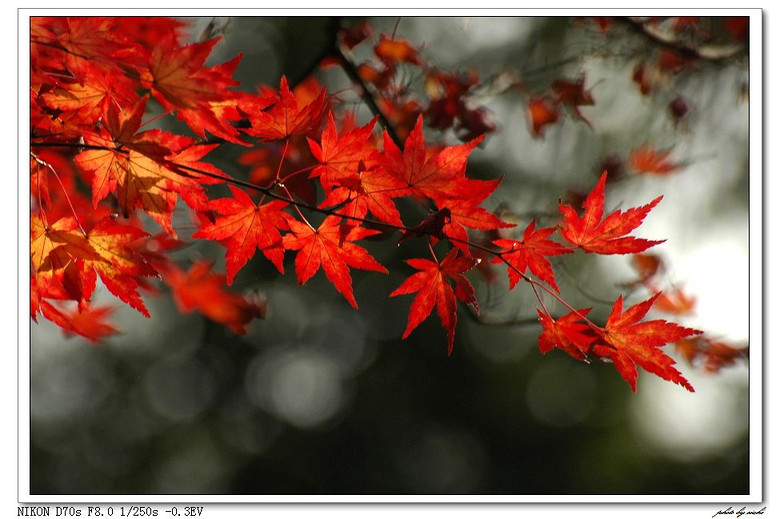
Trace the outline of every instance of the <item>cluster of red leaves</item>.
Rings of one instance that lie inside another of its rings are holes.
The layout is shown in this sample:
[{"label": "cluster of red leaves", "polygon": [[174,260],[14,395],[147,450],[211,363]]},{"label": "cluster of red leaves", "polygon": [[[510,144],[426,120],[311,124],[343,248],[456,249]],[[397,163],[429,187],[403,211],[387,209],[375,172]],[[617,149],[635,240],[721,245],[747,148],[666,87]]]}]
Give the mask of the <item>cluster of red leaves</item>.
[{"label": "cluster of red leaves", "polygon": [[[181,43],[183,23],[167,18],[33,18],[31,22],[31,314],[34,320],[41,314],[66,330],[96,341],[117,331],[104,321],[109,311],[91,304],[97,278],[115,296],[148,317],[140,291],[153,291],[152,279],[162,277],[180,302],[191,300],[181,292],[194,286],[178,282],[177,271],[167,256],[149,248],[152,239],[136,212],[140,209],[160,226],[168,237],[176,238],[171,216],[179,197],[195,211],[207,205],[206,185],[221,182],[228,176],[202,158],[216,147],[189,137],[154,129],[142,130],[150,96],[157,101],[165,113],[175,114],[202,138],[208,132],[227,141],[244,144],[238,130],[229,123],[244,118],[244,110],[260,101],[231,89],[238,84],[231,78],[240,58],[210,68],[204,65],[218,39],[186,45]],[[218,299],[225,307],[220,314],[201,307],[203,313],[239,332],[262,309],[237,296]],[[207,278],[203,268],[198,269],[201,279]],[[188,303],[182,307],[188,310],[198,306]]]},{"label": "cluster of red leaves", "polygon": [[[698,331],[660,320],[642,321],[663,296],[658,294],[623,311],[623,297],[617,299],[604,327],[586,319],[587,310],[575,310],[559,294],[551,258],[580,250],[597,254],[637,254],[661,242],[630,236],[660,200],[604,216],[606,172],[585,199],[582,217],[571,205],[559,204],[560,224],[539,229],[533,220],[516,240],[505,236],[486,245],[471,240],[468,229],[489,232],[515,227],[481,206],[501,182],[468,177],[468,159],[492,128],[483,109],[469,107],[468,98],[478,78],[429,69],[419,51],[403,39],[380,36],[373,49],[377,60],[357,66],[362,81],[375,89],[397,134],[375,131],[378,117],[361,126],[314,79],[292,88],[283,76],[277,89],[263,85],[256,94],[238,91],[232,78],[240,57],[210,68],[204,64],[218,41],[214,39],[186,45],[179,41],[180,23],[164,19],[79,18],[34,18],[32,26],[31,151],[31,316],[42,315],[68,331],[96,341],[116,331],[106,320],[108,310],[91,304],[98,276],[108,291],[146,316],[150,315],[140,294],[155,291],[155,278],[167,285],[182,312],[196,311],[240,334],[251,320],[265,316],[266,301],[226,289],[258,251],[283,275],[287,258],[292,255],[298,284],[304,285],[320,270],[352,307],[359,308],[352,286],[352,269],[385,273],[389,272],[366,248],[367,239],[385,239],[398,231],[399,245],[408,240],[426,240],[431,257],[406,259],[413,271],[389,297],[413,294],[404,339],[436,310],[453,352],[459,300],[479,312],[475,291],[466,275],[486,256],[506,266],[511,290],[521,281],[553,296],[571,312],[556,320],[540,300],[541,351],[558,347],[581,361],[594,357],[610,361],[635,390],[638,367],[693,390],[660,347],[693,336]],[[193,238],[219,242],[226,250],[226,275],[212,272],[210,262],[196,261],[186,272],[168,255],[179,246],[172,212],[181,198],[199,226]],[[250,147],[239,162],[253,167],[248,180],[234,179],[203,158],[219,145],[202,142],[209,134],[227,142]],[[402,97],[396,72],[404,65],[422,70],[430,96],[426,107]],[[593,103],[583,81],[558,81],[552,85],[555,106],[566,106],[583,119],[578,107]],[[144,127],[153,98],[164,115],[173,115],[185,122],[200,139]],[[465,142],[447,147],[425,139],[424,119],[437,129],[454,128]],[[349,49],[369,37],[371,30],[365,24],[340,34],[340,44]],[[162,235],[150,236],[140,215],[146,215],[162,229]],[[214,198],[214,184],[229,184],[229,196]],[[421,212],[401,214],[399,200]],[[435,247],[447,253],[439,260]]]},{"label": "cluster of red leaves", "polygon": [[[658,294],[652,310],[675,316],[684,316],[693,314],[696,306],[696,298],[685,291],[681,285],[670,283],[667,279],[668,268],[665,261],[656,254],[644,253],[632,256],[631,262],[639,277],[623,286],[633,289],[641,287],[652,293]],[[705,335],[680,339],[674,343],[675,350],[692,365],[702,364],[707,372],[718,372],[722,367],[733,365],[737,360],[748,358],[748,344],[737,345]]]},{"label": "cluster of red leaves", "polygon": [[[691,71],[700,69],[708,63],[737,59],[746,53],[749,33],[749,17],[713,17],[681,16],[677,17],[588,17],[577,22],[586,25],[595,24],[602,35],[615,35],[624,39],[626,32],[643,35],[636,42],[643,47],[640,52],[645,56],[634,64],[631,78],[642,96],[665,98],[667,110],[675,126],[685,128],[692,109],[690,100],[678,94],[679,78]],[[744,84],[740,87],[746,90],[748,86]],[[737,94],[742,96],[744,91]]]},{"label": "cluster of red leaves", "polygon": [[[748,17],[717,17],[713,18],[689,17],[651,17],[634,21],[643,32],[654,41],[663,44],[647,59],[637,62],[633,70],[632,79],[644,96],[651,96],[660,91],[673,91],[676,77],[682,73],[700,66],[705,60],[717,60],[729,58],[744,48],[747,41],[749,22]],[[674,100],[669,106],[675,116]]]},{"label": "cluster of red leaves", "polygon": [[[361,79],[373,89],[379,103],[400,138],[405,138],[413,128],[419,113],[423,114],[429,127],[441,130],[452,129],[460,140],[469,141],[494,131],[496,127],[487,108],[478,105],[474,99],[475,88],[481,83],[478,74],[472,70],[461,72],[445,71],[429,65],[416,47],[403,38],[380,35],[378,41],[373,41],[373,56],[359,64],[357,69]],[[365,21],[351,30],[342,32],[342,41],[350,50],[371,37],[373,30]],[[422,77],[423,89],[410,88],[408,77]]]},{"label": "cluster of red leaves", "polygon": [[[693,391],[692,385],[674,368],[675,361],[660,349],[663,345],[702,333],[664,320],[641,321],[662,294],[658,293],[649,299],[631,307],[624,312],[622,295],[616,300],[605,325],[601,328],[586,317],[590,309],[571,309],[569,313],[555,320],[544,307],[538,310],[543,331],[539,339],[540,350],[545,353],[556,347],[582,361],[588,361],[590,357],[609,359],[635,392],[638,375],[636,365],[648,371]],[[661,242],[632,237],[628,234],[639,226],[652,208],[660,202],[661,196],[645,205],[623,211],[617,210],[604,217],[606,171],[595,187],[584,200],[584,214],[580,217],[571,205],[559,204],[562,220],[558,227],[561,236],[570,246],[578,248],[587,253],[606,254],[620,254],[639,253]],[[526,230],[523,241],[513,243],[501,259],[516,269],[510,272],[510,286],[514,286],[527,268],[557,291],[550,262],[544,257],[569,253],[569,249],[546,238],[556,229],[545,229],[534,232],[534,221]],[[510,246],[506,241],[502,240],[496,244]]]}]

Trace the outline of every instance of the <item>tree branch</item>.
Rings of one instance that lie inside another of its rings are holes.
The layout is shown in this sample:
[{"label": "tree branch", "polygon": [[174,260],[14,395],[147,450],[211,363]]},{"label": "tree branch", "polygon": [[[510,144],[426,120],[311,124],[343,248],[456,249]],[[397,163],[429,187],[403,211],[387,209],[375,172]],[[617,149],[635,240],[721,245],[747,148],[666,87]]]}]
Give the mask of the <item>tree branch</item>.
[{"label": "tree branch", "polygon": [[640,18],[632,17],[618,17],[617,19],[654,44],[670,49],[687,58],[715,62],[724,61],[735,57],[747,48],[743,45],[703,45],[697,46],[678,39],[676,33],[648,23]]},{"label": "tree branch", "polygon": [[385,114],[378,105],[369,86],[363,80],[360,76],[357,68],[354,64],[344,52],[340,45],[336,45],[336,49],[338,53],[337,57],[343,69],[351,81],[359,87],[363,93],[361,97],[368,106],[374,115],[378,116],[380,123],[393,141],[400,149],[404,146],[394,127],[390,122]]}]

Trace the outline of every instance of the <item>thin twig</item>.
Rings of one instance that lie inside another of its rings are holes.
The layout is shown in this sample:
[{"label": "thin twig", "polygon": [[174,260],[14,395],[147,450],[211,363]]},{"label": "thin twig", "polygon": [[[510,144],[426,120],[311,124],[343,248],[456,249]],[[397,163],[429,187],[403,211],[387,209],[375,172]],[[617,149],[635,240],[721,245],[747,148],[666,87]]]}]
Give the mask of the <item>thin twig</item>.
[{"label": "thin twig", "polygon": [[338,55],[337,56],[343,69],[351,81],[359,87],[362,91],[361,97],[374,115],[378,116],[380,123],[397,147],[401,148],[403,144],[395,129],[379,106],[374,98],[369,86],[361,78],[355,65],[344,52],[340,46],[337,46]]}]

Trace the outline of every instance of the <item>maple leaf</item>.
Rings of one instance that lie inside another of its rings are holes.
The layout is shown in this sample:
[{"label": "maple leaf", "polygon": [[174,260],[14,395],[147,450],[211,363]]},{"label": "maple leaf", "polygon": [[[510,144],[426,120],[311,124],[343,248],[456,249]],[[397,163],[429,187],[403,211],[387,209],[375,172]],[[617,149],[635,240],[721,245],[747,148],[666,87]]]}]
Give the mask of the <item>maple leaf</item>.
[{"label": "maple leaf", "polygon": [[570,107],[576,117],[582,120],[592,128],[592,123],[580,112],[580,106],[589,106],[594,105],[594,100],[591,92],[584,87],[585,77],[573,81],[561,79],[555,80],[551,86],[559,103]]},{"label": "maple leaf", "polygon": [[66,335],[75,334],[81,335],[94,343],[100,342],[104,337],[118,333],[116,329],[105,320],[114,310],[110,307],[94,307],[80,308],[67,312],[62,311],[47,301],[41,301],[41,311],[46,318],[62,328]]},{"label": "maple leaf", "polygon": [[437,70],[430,70],[426,76],[425,81],[425,90],[431,98],[427,112],[430,127],[440,129],[448,129],[454,124],[456,117],[460,117],[462,111],[467,108],[464,99],[472,88],[479,83],[479,76],[473,70],[466,73],[453,73]]},{"label": "maple leaf", "polygon": [[32,266],[34,271],[40,271],[45,265],[46,267],[51,251],[67,242],[70,234],[77,238],[80,234],[75,230],[78,224],[73,217],[62,218],[50,225],[43,220],[40,216],[32,213],[30,222],[31,240],[30,244],[31,260]]},{"label": "maple leaf", "polygon": [[348,29],[341,29],[339,32],[339,38],[343,45],[345,45],[350,50],[365,40],[373,34],[373,27],[369,22],[365,20]]},{"label": "maple leaf", "polygon": [[671,149],[663,150],[659,150],[649,145],[645,145],[629,153],[628,163],[631,168],[640,174],[663,175],[667,175],[680,169],[685,165],[673,162],[668,160],[673,150]]},{"label": "maple leaf", "polygon": [[647,215],[660,201],[663,197],[658,197],[646,205],[629,209],[624,212],[619,210],[615,211],[602,220],[604,209],[604,191],[607,175],[605,170],[596,186],[586,198],[583,204],[585,211],[584,215],[581,219],[572,207],[566,204],[559,204],[559,210],[564,219],[560,226],[561,235],[569,242],[587,252],[602,254],[616,254],[639,253],[666,240],[653,241],[625,235],[639,226]]},{"label": "maple leaf", "polygon": [[80,152],[73,161],[84,170],[93,174],[92,183],[92,198],[94,207],[111,192],[115,194],[120,207],[126,217],[139,206],[165,230],[175,236],[172,225],[172,212],[177,200],[177,192],[190,195],[189,200],[197,196],[193,194],[204,191],[202,185],[190,175],[185,175],[171,169],[166,157],[174,152],[168,145],[173,144],[177,148],[192,140],[173,136],[159,130],[151,130],[136,134],[145,108],[146,98],[142,98],[131,110],[119,112],[110,104],[105,119],[105,126],[99,134],[89,133],[84,136],[85,143],[102,149],[91,149]]},{"label": "maple leaf", "polygon": [[280,87],[271,107],[264,111],[253,111],[249,116],[251,127],[244,130],[248,134],[259,138],[264,141],[271,141],[284,139],[293,135],[303,135],[315,128],[320,122],[325,110],[325,88],[323,87],[318,95],[314,100],[302,107],[299,107],[299,102],[289,89],[286,77],[283,75],[280,82]]},{"label": "maple leaf", "polygon": [[172,38],[154,47],[151,53],[149,67],[149,76],[144,77],[145,85],[167,110],[171,111],[177,107],[196,108],[199,102],[220,99],[226,87],[238,85],[236,81],[226,81],[203,66],[219,39],[214,38],[201,43],[193,43],[177,49]]},{"label": "maple leaf", "polygon": [[39,288],[46,290],[54,289],[54,294],[58,293],[57,284],[63,290],[55,297],[73,299],[83,307],[93,294],[97,274],[110,292],[149,318],[149,314],[138,292],[142,278],[154,276],[158,273],[133,246],[148,235],[136,227],[116,224],[113,218],[105,218],[97,223],[87,234],[75,229],[76,224],[73,218],[65,218],[48,227],[34,215],[31,222],[31,259]]},{"label": "maple leaf", "polygon": [[677,315],[685,315],[693,313],[696,303],[696,297],[688,294],[680,287],[673,287],[671,290],[663,291],[656,301],[654,309],[668,314]]},{"label": "maple leaf", "polygon": [[407,194],[419,194],[438,201],[452,196],[453,191],[457,191],[459,182],[465,179],[465,169],[468,156],[482,140],[484,135],[461,145],[449,146],[428,156],[423,131],[423,117],[419,114],[416,124],[405,140],[403,153],[395,144],[388,134],[384,132],[384,152],[378,159],[381,165],[387,173],[403,181],[408,187]]},{"label": "maple leaf", "polygon": [[587,361],[587,356],[592,344],[597,338],[592,329],[581,321],[591,309],[587,308],[571,312],[559,318],[555,319],[538,309],[539,318],[543,331],[538,338],[538,342],[541,353],[545,354],[555,348],[559,348],[578,360]]},{"label": "maple leaf", "polygon": [[527,115],[532,128],[533,135],[538,138],[544,137],[545,127],[558,121],[559,115],[557,105],[553,100],[548,97],[534,97],[529,100],[527,107]]},{"label": "maple leaf", "polygon": [[374,52],[384,62],[406,62],[421,66],[422,61],[418,54],[417,50],[407,41],[401,38],[391,38],[385,35],[381,35],[380,40],[375,47]]},{"label": "maple leaf", "polygon": [[53,53],[54,60],[60,67],[77,75],[81,75],[85,69],[97,63],[120,76],[125,72],[113,58],[121,53],[127,56],[138,50],[137,45],[128,38],[121,29],[120,18],[88,16],[90,17],[61,17],[31,18],[31,28],[32,42],[46,44],[47,51]]},{"label": "maple leaf", "polygon": [[206,131],[232,142],[247,146],[247,143],[239,138],[239,131],[228,123],[240,119],[238,109],[239,99],[243,99],[247,94],[228,90],[240,83],[231,78],[242,56],[240,55],[225,63],[210,68],[203,65],[220,38],[215,38],[181,47],[177,43],[176,34],[169,34],[157,41],[143,63],[139,66],[141,85],[150,90],[151,94],[169,112],[175,112],[178,118],[186,123],[195,133],[204,138]]},{"label": "maple leaf", "polygon": [[483,208],[478,206],[495,191],[502,179],[486,180],[465,179],[460,181],[457,190],[452,190],[455,196],[442,198],[436,202],[441,211],[448,210],[447,217],[444,221],[440,234],[449,239],[454,246],[458,248],[466,255],[471,255],[469,248],[466,228],[488,231],[497,229],[514,227],[515,224],[502,221],[499,217]]},{"label": "maple leaf", "polygon": [[493,259],[492,263],[501,263],[505,260],[509,262],[508,273],[511,291],[522,277],[526,270],[530,268],[531,272],[542,280],[546,282],[557,291],[559,291],[556,283],[552,266],[547,257],[571,253],[572,250],[554,241],[547,239],[556,231],[555,227],[535,229],[535,220],[532,220],[525,230],[521,240],[504,239],[494,240],[494,244],[502,248],[501,256]]},{"label": "maple leaf", "polygon": [[353,294],[351,277],[349,267],[379,272],[388,273],[387,269],[380,264],[363,248],[352,242],[379,233],[379,231],[367,229],[359,226],[342,224],[342,217],[329,215],[316,230],[308,224],[295,220],[289,222],[291,233],[283,236],[283,244],[286,249],[298,251],[295,260],[297,278],[300,285],[304,284],[322,267],[327,277],[336,288],[354,308],[358,308]]},{"label": "maple leaf", "polygon": [[632,265],[639,275],[638,283],[644,283],[656,276],[659,272],[663,272],[666,268],[664,261],[660,256],[650,253],[646,253],[644,254],[636,254],[631,257],[631,261]]},{"label": "maple leaf", "polygon": [[93,268],[109,291],[120,299],[146,316],[150,316],[138,292],[140,284],[139,278],[156,276],[157,272],[134,247],[135,243],[147,237],[147,233],[133,226],[117,224],[113,218],[107,218],[97,223],[89,232],[87,236],[87,241],[98,257],[97,259],[83,258],[84,268]]},{"label": "maple leaf", "polygon": [[187,273],[172,264],[162,272],[164,281],[171,287],[173,297],[177,306],[182,312],[189,313],[196,310],[213,321],[223,324],[236,334],[245,334],[247,324],[256,318],[265,318],[267,307],[265,301],[248,298],[225,290],[225,276],[221,274],[212,272],[212,263],[204,261],[194,263]]},{"label": "maple leaf", "polygon": [[[477,259],[466,256],[459,256],[458,249],[453,248],[440,263],[420,258],[406,260],[407,264],[419,271],[406,279],[389,297],[393,297],[417,292],[410,308],[407,326],[403,335],[404,340],[421,323],[429,316],[435,306],[441,322],[448,335],[448,355],[452,354],[457,318],[457,299],[471,305],[478,313],[479,309],[473,288],[468,280],[463,274],[478,263]],[[455,291],[451,286],[448,278],[455,283]]]},{"label": "maple leaf", "polygon": [[[180,106],[176,108],[177,118],[185,122],[199,137],[205,138],[207,131],[218,137],[237,144],[248,146],[247,142],[241,139],[239,131],[230,122],[238,121],[244,118],[240,108],[248,103],[248,99],[256,97],[249,93],[228,91],[224,90],[217,99],[199,100],[194,107]],[[234,83],[231,78],[242,56],[238,55],[233,59],[209,70],[210,74],[218,76],[210,80],[218,84],[222,83],[227,87]]]},{"label": "maple leaf", "polygon": [[704,336],[683,339],[675,343],[675,350],[684,357],[687,362],[691,365],[696,364],[698,360],[703,358],[705,372],[713,373],[718,372],[721,368],[735,364],[738,359],[747,359],[749,352],[747,344],[741,345],[734,345],[722,340],[718,340]]},{"label": "maple leaf", "polygon": [[378,118],[376,117],[366,125],[339,136],[335,124],[332,112],[329,112],[327,126],[322,134],[321,145],[309,138],[308,143],[313,156],[319,163],[310,174],[310,178],[319,177],[327,195],[337,185],[341,179],[353,177],[358,173],[358,166],[361,161],[367,162],[373,147],[369,146],[368,140]]},{"label": "maple leaf", "polygon": [[610,357],[621,377],[626,380],[635,393],[638,375],[636,365],[664,379],[678,383],[693,393],[693,388],[677,369],[673,368],[675,361],[663,352],[660,347],[683,339],[690,336],[701,334],[699,330],[683,327],[675,323],[659,320],[641,321],[661,294],[657,293],[649,299],[633,306],[624,312],[622,295],[617,299],[609,316],[602,335],[603,342],[597,342],[593,349],[596,355]]},{"label": "maple leaf", "polygon": [[194,238],[220,240],[227,246],[226,259],[227,283],[231,285],[237,272],[242,268],[258,249],[271,261],[280,273],[284,273],[283,259],[285,251],[280,230],[288,230],[288,215],[281,211],[289,204],[279,199],[258,206],[243,190],[231,185],[230,189],[234,198],[226,198],[210,201],[208,206],[218,215],[213,223],[205,225],[193,235]]},{"label": "maple leaf", "polygon": [[138,97],[130,87],[120,80],[122,76],[106,73],[91,65],[86,68],[82,78],[69,80],[61,79],[53,89],[41,93],[40,99],[47,107],[60,111],[75,112],[79,123],[87,125],[95,123],[104,112],[107,104],[114,101],[123,106],[130,104]]},{"label": "maple leaf", "polygon": [[[220,145],[216,144],[193,144],[166,156],[164,163],[167,169],[183,177],[194,179],[199,185],[216,184],[231,180],[230,176],[212,164],[199,160]],[[179,193],[188,204],[195,209],[199,209],[205,197],[202,190],[194,190],[182,189]]]},{"label": "maple leaf", "polygon": [[388,175],[376,165],[365,167],[361,162],[358,167],[357,173],[343,176],[321,204],[320,207],[340,206],[338,214],[358,219],[363,219],[369,211],[380,220],[399,227],[403,226],[399,213],[392,199],[402,194],[407,185],[399,179]]}]

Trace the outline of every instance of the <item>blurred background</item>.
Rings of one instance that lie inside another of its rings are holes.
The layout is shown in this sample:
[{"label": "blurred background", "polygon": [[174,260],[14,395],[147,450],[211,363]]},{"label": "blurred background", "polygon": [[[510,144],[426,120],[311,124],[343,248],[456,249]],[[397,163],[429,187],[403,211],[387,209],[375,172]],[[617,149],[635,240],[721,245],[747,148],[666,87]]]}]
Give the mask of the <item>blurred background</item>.
[{"label": "blurred background", "polygon": [[[352,278],[360,311],[354,311],[320,273],[304,287],[297,286],[289,253],[287,274],[282,276],[259,254],[240,272],[232,289],[262,294],[268,301],[269,315],[240,337],[196,314],[180,315],[168,294],[146,299],[152,320],[118,304],[112,320],[123,333],[95,347],[76,338],[64,338],[60,330],[46,321],[31,326],[31,494],[596,494],[718,495],[748,493],[748,366],[743,360],[713,375],[676,357],[696,394],[642,371],[636,395],[609,364],[583,364],[557,350],[542,357],[537,347],[539,325],[506,324],[535,318],[535,296],[522,285],[509,293],[503,268],[492,285],[478,274],[470,275],[483,310],[481,322],[461,307],[453,355],[447,357],[445,332],[433,316],[402,342],[411,297],[386,297],[410,273],[403,260],[417,255],[413,241],[399,247],[392,240],[366,245],[391,275],[354,270]],[[628,26],[602,30],[596,21],[561,18],[371,18],[376,33],[394,33],[419,47],[427,61],[445,70],[474,70],[491,87],[475,93],[474,101],[489,108],[497,129],[469,159],[469,176],[504,179],[485,207],[505,211],[524,226],[533,214],[544,225],[553,225],[559,197],[590,191],[605,168],[619,178],[607,188],[607,210],[643,205],[662,193],[665,197],[637,232],[643,238],[668,240],[654,249],[668,263],[671,278],[698,299],[694,315],[672,319],[734,344],[748,343],[748,140],[747,57],[702,64],[659,81],[656,93],[642,96],[636,78],[636,63],[649,62],[658,49]],[[189,19],[193,41],[211,23],[225,32],[209,63],[214,64],[245,54],[235,76],[246,91],[303,73],[325,45],[331,19],[302,17]],[[594,257],[576,253],[555,263],[560,292],[576,307],[591,306],[596,320],[605,320],[614,300],[637,275],[626,256]],[[592,126],[571,115],[545,128],[544,137],[534,136],[527,113],[528,96],[547,91],[556,78],[583,78],[595,102],[580,109]],[[670,159],[681,166],[669,175],[637,175],[624,165],[629,151],[648,144],[673,151]],[[224,269],[224,248],[197,242],[176,254],[184,263],[198,257],[213,258]],[[214,163],[236,177],[246,173],[235,161],[241,151],[223,146]],[[345,88],[346,78],[336,68],[318,76],[332,91]],[[510,75],[523,81],[522,92],[506,92],[500,85]],[[181,207],[180,235],[196,230]],[[678,97],[687,103],[682,117],[669,108]],[[370,119],[369,112],[355,108],[362,125]],[[455,135],[426,133],[453,144]],[[372,46],[354,48],[364,60]],[[95,297],[114,300],[105,290]],[[648,296],[636,293],[632,304]],[[344,19],[345,27],[361,20]]]}]

